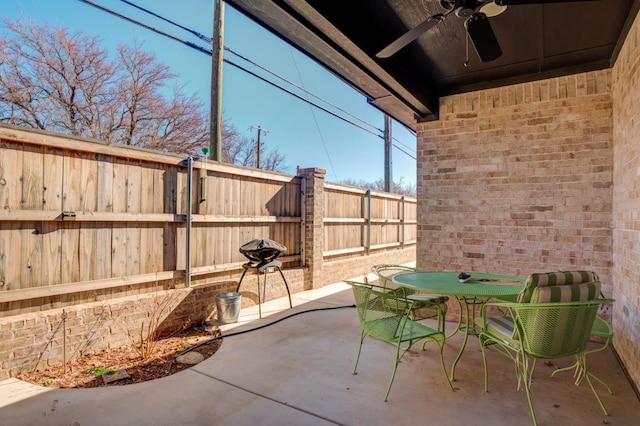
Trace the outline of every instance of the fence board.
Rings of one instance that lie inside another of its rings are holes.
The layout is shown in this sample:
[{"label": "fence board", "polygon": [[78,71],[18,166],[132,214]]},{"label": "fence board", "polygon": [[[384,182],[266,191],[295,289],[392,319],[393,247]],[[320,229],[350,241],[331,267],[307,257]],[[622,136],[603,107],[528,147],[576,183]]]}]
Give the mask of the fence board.
[{"label": "fence board", "polygon": [[178,168],[174,166],[168,168],[164,171],[163,178],[164,189],[163,206],[163,212],[168,213],[177,214],[177,187],[178,183],[177,178],[178,172]]},{"label": "fence board", "polygon": [[126,160],[116,159],[112,164],[113,172],[112,195],[112,211],[115,213],[120,213],[127,212],[127,164]]},{"label": "fence board", "polygon": [[112,254],[111,259],[111,277],[118,277],[126,275],[127,251],[127,223],[115,223],[110,226],[112,226],[112,231],[111,250]]},{"label": "fence board", "polygon": [[43,152],[43,196],[44,210],[62,212],[62,189],[64,158],[60,150],[46,147]]},{"label": "fence board", "polygon": [[153,185],[153,207],[151,211],[153,213],[164,213],[165,209],[164,194],[165,185],[164,184],[164,177],[166,172],[166,168],[159,164],[152,164],[151,180]]},{"label": "fence board", "polygon": [[58,223],[52,222],[43,222],[41,225],[40,237],[42,241],[42,286],[49,286],[56,285],[62,283],[61,261],[61,234]]},{"label": "fence board", "polygon": [[80,210],[80,204],[79,200],[81,195],[81,188],[80,184],[81,174],[81,159],[79,158],[79,153],[66,153],[63,162],[63,177],[62,186],[63,202],[62,207],[63,211],[73,211]]},{"label": "fence board", "polygon": [[113,212],[114,176],[114,159],[111,157],[103,155],[96,156],[97,166],[97,181],[96,185],[97,191],[97,212]]},{"label": "fence board", "polygon": [[79,223],[69,222],[60,222],[61,240],[61,269],[62,283],[75,282],[80,280],[80,274],[78,261],[79,257]]},{"label": "fence board", "polygon": [[29,222],[21,223],[19,231],[21,243],[19,252],[21,261],[19,265],[20,271],[20,288],[30,288],[36,286],[41,285],[41,273],[42,269],[41,260],[42,253],[41,246],[41,241],[35,231],[34,224]]},{"label": "fence board", "polygon": [[43,208],[44,194],[43,159],[43,148],[30,146],[23,149],[22,182],[22,191],[20,209],[35,209],[39,210]]},{"label": "fence board", "polygon": [[80,193],[79,202],[77,210],[84,211],[96,211],[97,207],[97,200],[98,196],[97,189],[97,176],[98,170],[97,165],[96,156],[92,154],[81,153],[78,157],[80,164]]},{"label": "fence board", "polygon": [[2,284],[0,288],[4,291],[18,289],[20,288],[20,276],[19,263],[15,261],[13,256],[16,251],[21,252],[21,238],[19,228],[21,224],[15,223],[0,222],[0,232],[2,232],[2,238],[0,238],[0,283]]},{"label": "fence board", "polygon": [[23,160],[23,148],[19,145],[9,143],[0,139],[0,148],[2,151],[0,158],[0,208],[6,210],[17,210],[21,209],[21,202],[22,185],[21,181]]},{"label": "fence board", "polygon": [[97,278],[96,273],[96,263],[97,259],[96,252],[96,247],[98,243],[95,223],[81,223],[78,229],[79,233],[78,248],[79,255],[77,268],[79,269],[79,281],[88,281]]}]

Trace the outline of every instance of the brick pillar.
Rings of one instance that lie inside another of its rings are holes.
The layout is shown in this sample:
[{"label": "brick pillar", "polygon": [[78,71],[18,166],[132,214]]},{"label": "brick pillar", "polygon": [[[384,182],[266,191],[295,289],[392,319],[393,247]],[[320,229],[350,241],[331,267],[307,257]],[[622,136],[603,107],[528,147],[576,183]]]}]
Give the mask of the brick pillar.
[{"label": "brick pillar", "polygon": [[304,244],[302,248],[302,255],[306,268],[304,280],[304,290],[320,288],[324,285],[323,276],[324,224],[323,220],[325,213],[324,184],[325,180],[326,170],[318,168],[298,168],[297,175],[305,179],[304,195],[305,211],[302,226],[304,230]]}]

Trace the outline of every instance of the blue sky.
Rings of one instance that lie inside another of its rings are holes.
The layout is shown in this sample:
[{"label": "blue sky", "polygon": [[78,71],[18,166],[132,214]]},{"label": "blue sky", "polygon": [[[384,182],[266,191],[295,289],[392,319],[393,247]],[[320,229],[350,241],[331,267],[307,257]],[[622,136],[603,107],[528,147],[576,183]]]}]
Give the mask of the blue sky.
[{"label": "blue sky", "polygon": [[[269,131],[261,140],[269,147],[277,147],[286,157],[287,173],[295,174],[296,167],[319,167],[327,170],[327,180],[335,182],[347,179],[373,181],[384,177],[384,142],[378,135],[384,126],[384,115],[366,102],[366,98],[318,64],[226,4],[225,8],[224,39],[225,46],[287,80],[319,96],[348,113],[325,104],[325,107],[375,133],[371,134],[302,101],[229,64],[223,65],[223,114],[244,136],[256,138],[256,130],[250,126],[260,126]],[[2,0],[2,16],[30,19],[38,23],[46,23],[102,37],[105,48],[113,49],[120,43],[131,44],[135,41],[142,44],[143,49],[154,53],[160,62],[167,64],[178,76],[178,84],[183,85],[185,93],[197,93],[209,108],[211,57],[185,45],[104,12],[79,0]],[[130,0],[131,2],[206,36],[212,36],[213,9],[212,0],[188,0],[176,1]],[[395,144],[412,156],[393,148],[393,179],[416,183],[415,136],[394,120],[392,131]],[[94,2],[189,42],[209,48],[205,43],[192,34],[141,11],[120,0],[91,0]],[[265,76],[269,74],[225,51],[225,58]],[[300,91],[288,86],[304,97]],[[375,126],[370,127],[359,120]],[[316,103],[322,102],[310,97]]]}]

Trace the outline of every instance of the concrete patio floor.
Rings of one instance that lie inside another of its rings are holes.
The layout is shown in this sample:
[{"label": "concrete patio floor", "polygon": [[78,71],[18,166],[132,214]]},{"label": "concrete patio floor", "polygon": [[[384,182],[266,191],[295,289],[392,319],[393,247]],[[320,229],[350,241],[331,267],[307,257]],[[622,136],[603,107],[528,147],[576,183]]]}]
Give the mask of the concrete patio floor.
[{"label": "concrete patio floor", "polygon": [[[432,343],[423,353],[418,345],[405,355],[399,367],[388,402],[382,402],[393,364],[394,350],[391,345],[369,338],[365,340],[357,375],[351,374],[358,347],[360,329],[355,309],[351,307],[353,296],[349,285],[339,283],[293,295],[294,309],[289,309],[286,297],[262,305],[262,319],[258,319],[257,307],[243,308],[238,323],[221,326],[226,337],[215,356],[187,370],[162,379],[129,386],[83,389],[46,389],[13,379],[0,382],[0,425],[389,425],[467,425],[476,424],[499,425],[532,424],[525,393],[517,390],[513,363],[495,352],[489,352],[490,392],[484,393],[481,353],[476,338],[471,338],[456,371],[455,392],[449,389]],[[539,363],[532,388],[539,425],[638,425],[640,402],[612,351],[608,350],[589,357],[591,370],[609,383],[615,394],[610,396],[602,386],[597,388],[611,416],[604,416],[586,382],[574,386],[571,372],[549,377],[554,367],[572,364],[572,359],[559,360],[551,365]],[[445,363],[450,366],[463,339],[458,333],[445,345]],[[249,333],[232,334],[257,328]]]}]

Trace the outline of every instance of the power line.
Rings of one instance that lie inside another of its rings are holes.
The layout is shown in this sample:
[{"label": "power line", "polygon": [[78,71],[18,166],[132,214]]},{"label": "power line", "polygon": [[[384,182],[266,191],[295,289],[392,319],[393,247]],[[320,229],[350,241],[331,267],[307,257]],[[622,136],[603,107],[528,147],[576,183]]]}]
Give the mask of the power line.
[{"label": "power line", "polygon": [[[244,56],[237,53],[231,49],[225,46],[225,50],[226,50],[242,59],[272,75],[281,80],[282,80],[298,89],[331,106],[366,125],[380,132],[383,132],[383,130],[376,126],[354,115],[323,98],[292,82],[277,74],[273,72],[268,69]],[[295,59],[292,53],[292,58],[295,64]],[[297,63],[296,68],[297,70]],[[298,73],[299,76],[299,70]]]},{"label": "power line", "polygon": [[210,50],[201,47],[191,42],[183,40],[177,37],[158,29],[126,16],[105,7],[93,2],[89,0],[78,0],[80,1],[108,13],[132,23],[143,27],[149,30],[157,33],[178,42],[186,45],[189,47],[199,51],[206,54],[210,55],[212,54]]},{"label": "power line", "polygon": [[127,0],[120,0],[123,2],[133,7],[151,15],[171,24],[188,32],[194,35],[208,44],[212,44],[212,38],[206,36],[194,30],[188,28],[168,19],[161,16],[151,11],[133,3]]},{"label": "power line", "polygon": [[[212,56],[212,51],[188,41],[129,17],[98,4],[90,0],[78,0],[102,11],[110,14],[178,42],[207,55]],[[370,130],[331,111],[265,78],[230,60],[225,58],[223,61],[237,68],[260,80],[281,90],[288,94],[321,110],[328,114],[362,130],[383,139],[383,136]],[[332,106],[365,124],[381,132],[377,127],[343,110],[320,97],[299,87],[265,68],[247,59],[226,47],[225,49],[260,68],[298,88],[320,100]],[[195,35],[196,32],[173,22],[154,13],[125,0],[120,0],[157,17],[173,25],[175,25]],[[393,143],[393,146],[406,155],[415,160],[416,157],[408,153],[397,145]],[[210,38],[206,37],[204,38],[210,40]],[[407,148],[412,149],[407,146],[403,144]]]}]

